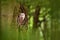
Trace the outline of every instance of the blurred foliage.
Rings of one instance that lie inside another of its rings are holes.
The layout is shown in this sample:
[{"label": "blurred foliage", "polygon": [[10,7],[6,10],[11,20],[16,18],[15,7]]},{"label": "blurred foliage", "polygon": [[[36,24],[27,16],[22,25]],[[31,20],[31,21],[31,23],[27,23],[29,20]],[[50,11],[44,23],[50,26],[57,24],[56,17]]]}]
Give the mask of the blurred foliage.
[{"label": "blurred foliage", "polygon": [[[1,0],[1,8],[2,8],[1,13],[1,17],[2,19],[1,20],[2,24],[1,22],[2,28],[1,26],[2,34],[2,39],[0,40],[45,40],[43,36],[44,36],[45,33],[45,37],[46,39],[47,40],[60,40],[59,36],[60,38],[60,0]],[[23,31],[19,32],[18,33],[17,23],[14,25],[10,25],[13,23],[12,19],[14,11],[13,11],[15,6],[19,5],[20,3],[24,4],[28,9],[27,13],[28,11],[28,16],[29,20],[27,21],[29,21],[28,25],[28,29],[27,32],[21,32]],[[34,32],[33,30],[32,32],[33,22],[33,17],[35,10],[35,9],[37,5],[40,5],[41,11],[40,9],[39,21],[42,21],[44,18],[44,16],[46,20],[46,24],[47,26],[44,25],[44,22],[42,22],[38,29],[36,29],[38,30]],[[43,31],[46,32],[44,33],[43,34]],[[46,26],[46,30],[45,28]]]}]

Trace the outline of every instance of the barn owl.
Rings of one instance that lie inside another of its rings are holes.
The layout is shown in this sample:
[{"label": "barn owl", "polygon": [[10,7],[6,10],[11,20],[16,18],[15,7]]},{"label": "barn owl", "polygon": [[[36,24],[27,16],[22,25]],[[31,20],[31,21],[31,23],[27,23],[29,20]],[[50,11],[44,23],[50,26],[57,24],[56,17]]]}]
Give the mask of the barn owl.
[{"label": "barn owl", "polygon": [[18,24],[21,25],[23,24],[25,17],[25,13],[20,13],[18,17]]}]

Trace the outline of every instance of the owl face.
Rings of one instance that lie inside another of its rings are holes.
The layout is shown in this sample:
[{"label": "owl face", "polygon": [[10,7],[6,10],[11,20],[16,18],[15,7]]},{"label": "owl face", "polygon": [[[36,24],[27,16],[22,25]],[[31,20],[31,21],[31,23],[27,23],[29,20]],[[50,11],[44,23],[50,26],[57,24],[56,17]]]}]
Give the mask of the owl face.
[{"label": "owl face", "polygon": [[25,13],[20,13],[18,18],[18,22],[20,26],[23,22],[25,18]]},{"label": "owl face", "polygon": [[18,16],[24,20],[25,18],[25,13],[20,13],[20,16]]}]

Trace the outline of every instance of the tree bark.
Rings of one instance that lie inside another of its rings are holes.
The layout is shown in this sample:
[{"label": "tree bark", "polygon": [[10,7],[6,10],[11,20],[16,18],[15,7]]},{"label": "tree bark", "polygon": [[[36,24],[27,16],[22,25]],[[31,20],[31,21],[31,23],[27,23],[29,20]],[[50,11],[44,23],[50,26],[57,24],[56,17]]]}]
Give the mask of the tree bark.
[{"label": "tree bark", "polygon": [[40,12],[39,14],[40,10],[40,6],[38,5],[35,10],[35,12],[33,18],[33,28],[36,28],[37,30],[38,26],[39,16]]}]

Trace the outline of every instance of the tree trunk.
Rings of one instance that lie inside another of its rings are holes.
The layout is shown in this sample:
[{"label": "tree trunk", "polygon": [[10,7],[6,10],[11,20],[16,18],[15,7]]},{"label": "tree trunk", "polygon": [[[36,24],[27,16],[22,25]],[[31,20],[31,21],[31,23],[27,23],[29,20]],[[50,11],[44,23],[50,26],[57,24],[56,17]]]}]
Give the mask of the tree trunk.
[{"label": "tree trunk", "polygon": [[31,40],[40,40],[40,31],[38,27],[39,16],[40,12],[39,14],[40,10],[40,6],[38,4],[35,10],[35,12],[33,18],[33,24],[32,35]]},{"label": "tree trunk", "polygon": [[40,6],[38,5],[36,8],[33,18],[33,30],[34,28],[37,29],[38,28],[39,16],[40,12],[39,14],[40,10]]}]

